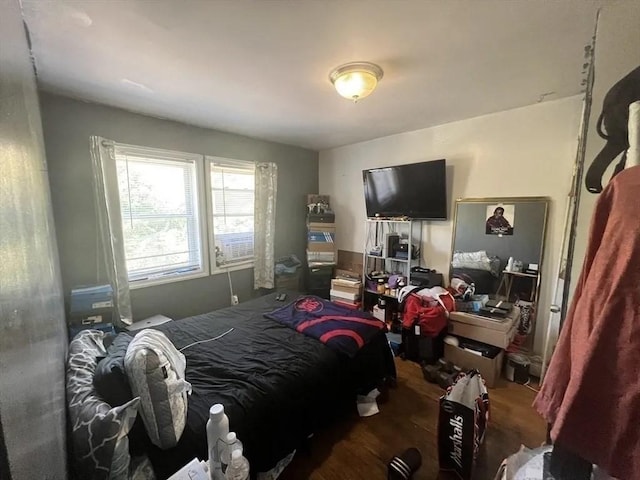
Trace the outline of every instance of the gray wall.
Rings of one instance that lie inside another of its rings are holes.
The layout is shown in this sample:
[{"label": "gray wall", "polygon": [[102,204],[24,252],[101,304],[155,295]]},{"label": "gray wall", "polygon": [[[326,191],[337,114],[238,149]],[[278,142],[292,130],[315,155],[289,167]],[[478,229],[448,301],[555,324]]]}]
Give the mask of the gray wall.
[{"label": "gray wall", "polygon": [[[41,100],[45,141],[50,170],[49,174],[62,268],[62,276],[65,295],[74,285],[91,284],[104,279],[98,276],[96,241],[96,222],[94,209],[92,173],[88,142],[91,135],[99,135],[117,142],[253,161],[272,161],[278,164],[278,189],[276,223],[276,257],[294,252],[303,260],[306,246],[305,213],[305,194],[318,192],[318,153],[309,150],[149,117],[102,105],[92,104],[41,91]],[[219,274],[209,277],[132,290],[132,304],[134,319],[140,319],[158,313],[179,318],[208,311],[228,305],[230,296],[227,275]],[[253,269],[232,272],[234,291],[242,301],[253,296]]]},{"label": "gray wall", "polygon": [[66,479],[64,368],[66,341],[62,293],[41,126],[35,80],[18,0],[0,0],[0,405],[0,476],[4,479]]}]

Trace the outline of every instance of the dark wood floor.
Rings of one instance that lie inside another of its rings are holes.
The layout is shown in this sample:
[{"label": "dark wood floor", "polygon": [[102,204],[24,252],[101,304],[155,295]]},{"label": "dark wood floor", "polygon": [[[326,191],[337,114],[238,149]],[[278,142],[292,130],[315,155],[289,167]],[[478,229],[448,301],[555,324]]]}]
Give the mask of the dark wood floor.
[{"label": "dark wood floor", "polygon": [[[436,439],[438,400],[443,392],[438,386],[425,381],[417,364],[396,359],[398,371],[398,386],[379,399],[380,413],[372,417],[360,418],[356,414],[317,434],[313,439],[310,451],[298,454],[280,478],[284,480],[369,480],[386,479],[386,464],[391,457],[410,447],[417,447],[423,455],[423,465],[413,478],[417,480],[433,480],[438,478],[438,467]],[[502,380],[497,387],[489,390],[491,406],[491,419],[485,442],[481,448],[474,478],[478,480],[492,480],[502,459],[518,450],[521,444],[531,447],[538,446],[544,441],[546,429],[544,422],[530,407],[536,393],[524,386]]]}]

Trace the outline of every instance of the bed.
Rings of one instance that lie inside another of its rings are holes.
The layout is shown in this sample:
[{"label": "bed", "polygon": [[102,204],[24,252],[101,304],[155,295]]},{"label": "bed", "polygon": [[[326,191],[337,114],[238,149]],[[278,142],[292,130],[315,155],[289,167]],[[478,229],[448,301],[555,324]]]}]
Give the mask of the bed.
[{"label": "bed", "polygon": [[[395,364],[383,330],[351,358],[333,350],[316,340],[263,316],[283,305],[271,294],[241,304],[213,312],[163,324],[158,327],[187,358],[186,380],[191,383],[193,390],[189,398],[186,426],[177,446],[169,450],[160,450],[153,446],[146,448],[158,478],[166,478],[195,457],[205,459],[207,455],[205,426],[210,405],[222,403],[230,420],[230,427],[242,441],[253,472],[269,470],[281,459],[300,446],[310,435],[342,414],[355,408],[356,394],[370,391],[385,379],[395,378]],[[289,293],[288,301],[297,297]]]},{"label": "bed", "polygon": [[499,257],[488,255],[486,251],[468,252],[454,251],[451,265],[451,277],[462,278],[466,283],[475,283],[475,294],[495,294],[497,290],[500,277],[500,273],[504,267],[503,262]]}]

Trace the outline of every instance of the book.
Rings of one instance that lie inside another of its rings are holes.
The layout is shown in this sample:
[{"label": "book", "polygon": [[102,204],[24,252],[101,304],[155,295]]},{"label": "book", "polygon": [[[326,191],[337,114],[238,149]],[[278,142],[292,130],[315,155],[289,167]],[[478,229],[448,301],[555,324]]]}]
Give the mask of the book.
[{"label": "book", "polygon": [[337,292],[341,292],[347,295],[360,295],[362,292],[362,288],[358,286],[359,287],[346,287],[342,285],[336,285],[333,283],[331,283],[331,289],[336,291]]},{"label": "book", "polygon": [[333,297],[337,297],[341,300],[347,300],[353,302],[357,301],[360,297],[359,293],[350,292],[346,292],[338,290],[336,290],[332,288],[330,291],[330,296]]},{"label": "book", "polygon": [[332,280],[332,281],[335,285],[339,285],[351,287],[357,287],[361,286],[361,281],[358,279],[354,279],[337,277]]}]

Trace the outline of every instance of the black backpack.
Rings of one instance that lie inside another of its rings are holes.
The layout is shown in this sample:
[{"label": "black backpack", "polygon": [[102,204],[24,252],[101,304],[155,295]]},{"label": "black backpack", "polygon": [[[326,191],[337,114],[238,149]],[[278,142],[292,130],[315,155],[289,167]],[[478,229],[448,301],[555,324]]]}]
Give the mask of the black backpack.
[{"label": "black backpack", "polygon": [[587,190],[592,193],[600,193],[602,189],[602,178],[607,168],[618,155],[623,152],[620,162],[616,165],[613,176],[624,169],[626,161],[626,151],[629,147],[628,138],[628,127],[629,105],[640,100],[640,65],[613,85],[604,98],[602,110],[597,123],[597,133],[607,141],[602,150],[597,154],[586,173],[585,182]]}]

